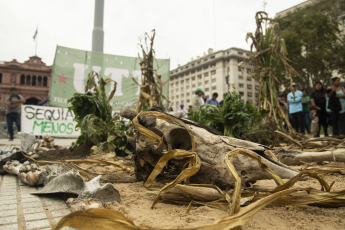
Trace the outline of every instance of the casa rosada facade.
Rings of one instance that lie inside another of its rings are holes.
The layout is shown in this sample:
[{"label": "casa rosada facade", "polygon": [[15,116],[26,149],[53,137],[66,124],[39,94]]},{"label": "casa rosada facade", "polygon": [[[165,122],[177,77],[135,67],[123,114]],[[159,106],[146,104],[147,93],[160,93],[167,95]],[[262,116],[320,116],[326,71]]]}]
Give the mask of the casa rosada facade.
[{"label": "casa rosada facade", "polygon": [[6,99],[10,93],[10,89],[14,87],[17,89],[18,93],[22,95],[25,100],[24,104],[28,104],[35,105],[40,103],[47,99],[48,99],[49,87],[51,79],[52,66],[48,66],[42,61],[40,57],[36,56],[33,56],[23,63],[20,63],[15,59],[9,62],[0,62],[0,121],[6,121]]}]

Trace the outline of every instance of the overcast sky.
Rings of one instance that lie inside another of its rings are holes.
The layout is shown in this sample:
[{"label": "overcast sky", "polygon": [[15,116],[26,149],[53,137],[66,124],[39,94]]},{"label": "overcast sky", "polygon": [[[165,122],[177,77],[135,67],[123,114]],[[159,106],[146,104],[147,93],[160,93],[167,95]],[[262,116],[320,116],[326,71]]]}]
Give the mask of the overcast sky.
[{"label": "overcast sky", "polygon": [[[192,57],[200,56],[209,48],[213,48],[217,51],[233,47],[249,49],[249,44],[245,42],[246,32],[255,32],[255,13],[265,8],[262,0],[105,0],[104,21],[104,53],[128,56],[138,56],[138,44],[146,32],[156,29],[156,37],[154,46],[157,58],[171,58],[171,69],[176,68],[178,64],[184,64],[190,61]],[[41,57],[45,63],[52,66],[57,45],[84,50],[91,50],[94,10],[94,0],[0,0],[0,12],[0,61],[9,61],[16,58],[19,62],[23,62],[35,54],[35,43],[32,38],[38,25],[38,40],[37,55]],[[266,10],[270,17],[274,17],[276,13],[305,1],[306,0],[266,0]]]}]

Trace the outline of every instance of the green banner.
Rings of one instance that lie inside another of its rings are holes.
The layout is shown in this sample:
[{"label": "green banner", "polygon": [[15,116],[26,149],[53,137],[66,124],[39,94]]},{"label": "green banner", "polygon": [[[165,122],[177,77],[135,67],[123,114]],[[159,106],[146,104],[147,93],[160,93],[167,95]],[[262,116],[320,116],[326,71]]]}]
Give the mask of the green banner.
[{"label": "green banner", "polygon": [[[111,101],[114,110],[119,110],[124,107],[134,107],[139,95],[139,87],[132,79],[132,75],[140,84],[142,76],[138,58],[105,54],[102,53],[86,51],[57,46],[50,85],[49,98],[49,104],[54,106],[65,107],[69,106],[67,100],[72,97],[74,93],[84,93],[84,88],[87,80],[87,76],[92,70],[98,73],[104,78],[110,78],[117,82],[117,89],[115,95]],[[170,59],[157,59],[153,66],[162,77],[163,87],[163,93],[168,99],[169,85],[169,77]],[[110,90],[110,84],[107,87],[108,94]]]}]

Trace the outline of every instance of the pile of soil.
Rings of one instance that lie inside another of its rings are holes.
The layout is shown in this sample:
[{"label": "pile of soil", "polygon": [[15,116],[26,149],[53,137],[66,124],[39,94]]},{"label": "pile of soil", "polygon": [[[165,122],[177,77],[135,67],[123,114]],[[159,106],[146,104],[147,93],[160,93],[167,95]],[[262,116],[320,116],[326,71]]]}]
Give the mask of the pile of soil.
[{"label": "pile of soil", "polygon": [[88,156],[90,155],[90,150],[91,146],[86,144],[82,144],[80,145],[74,149],[72,147],[68,148],[62,148],[58,149],[50,150],[39,155],[40,156],[36,159],[38,160],[51,161],[61,160],[76,159],[84,159]]}]

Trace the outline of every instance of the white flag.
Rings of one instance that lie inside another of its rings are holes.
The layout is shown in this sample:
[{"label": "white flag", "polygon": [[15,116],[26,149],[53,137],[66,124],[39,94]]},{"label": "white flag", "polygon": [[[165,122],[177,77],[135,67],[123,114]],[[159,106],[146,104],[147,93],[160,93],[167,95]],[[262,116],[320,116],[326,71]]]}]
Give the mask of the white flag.
[{"label": "white flag", "polygon": [[36,28],[35,35],[34,33],[33,40],[35,40],[38,32],[38,28]]}]

